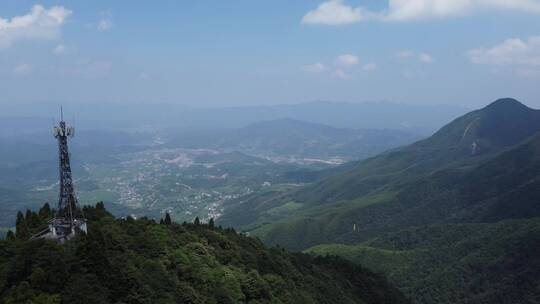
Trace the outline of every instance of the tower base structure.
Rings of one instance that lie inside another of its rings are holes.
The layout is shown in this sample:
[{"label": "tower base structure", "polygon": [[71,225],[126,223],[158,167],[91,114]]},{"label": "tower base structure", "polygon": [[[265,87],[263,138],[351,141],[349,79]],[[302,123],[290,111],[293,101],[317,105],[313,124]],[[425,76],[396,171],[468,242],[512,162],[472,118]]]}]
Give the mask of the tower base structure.
[{"label": "tower base structure", "polygon": [[62,243],[68,241],[74,237],[78,234],[83,233],[87,233],[87,223],[86,219],[79,219],[77,218],[72,220],[64,218],[56,218],[49,221],[48,228],[33,236],[32,239],[42,239],[53,240]]}]

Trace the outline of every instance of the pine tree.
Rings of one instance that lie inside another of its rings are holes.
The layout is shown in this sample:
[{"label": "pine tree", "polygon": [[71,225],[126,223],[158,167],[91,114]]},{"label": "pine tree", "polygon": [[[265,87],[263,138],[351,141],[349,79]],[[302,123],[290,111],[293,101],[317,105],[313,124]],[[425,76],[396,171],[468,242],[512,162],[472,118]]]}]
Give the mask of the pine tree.
[{"label": "pine tree", "polygon": [[27,218],[28,227],[31,229],[35,230],[35,229],[40,227],[42,223],[42,220],[36,212],[31,212],[30,214],[30,218]]},{"label": "pine tree", "polygon": [[20,211],[17,212],[16,221],[16,226],[18,229],[18,226],[24,224],[25,222],[24,216],[22,212]]},{"label": "pine tree", "polygon": [[215,226],[214,218],[210,218],[209,222],[208,223],[208,224],[210,228],[214,228]]},{"label": "pine tree", "polygon": [[172,221],[169,213],[166,213],[164,223],[167,225],[171,225],[172,223]]},{"label": "pine tree", "polygon": [[39,216],[43,219],[47,219],[51,217],[51,209],[49,203],[45,203],[42,208],[40,208],[39,212]]},{"label": "pine tree", "polygon": [[14,235],[13,231],[9,230],[8,231],[6,235],[6,239],[10,241],[14,240],[15,238],[15,233]]},{"label": "pine tree", "polygon": [[27,225],[28,225],[28,221],[30,221],[32,217],[32,211],[28,209],[26,211],[25,220],[27,221]]},{"label": "pine tree", "polygon": [[22,212],[20,210],[17,214],[16,225],[16,237],[19,239],[25,239],[29,238],[29,233],[27,223],[25,218]]},{"label": "pine tree", "polygon": [[196,225],[200,225],[200,220],[197,216],[194,221],[195,226]]},{"label": "pine tree", "polygon": [[103,201],[101,201],[96,204],[96,209],[101,210],[105,210],[105,207]]}]

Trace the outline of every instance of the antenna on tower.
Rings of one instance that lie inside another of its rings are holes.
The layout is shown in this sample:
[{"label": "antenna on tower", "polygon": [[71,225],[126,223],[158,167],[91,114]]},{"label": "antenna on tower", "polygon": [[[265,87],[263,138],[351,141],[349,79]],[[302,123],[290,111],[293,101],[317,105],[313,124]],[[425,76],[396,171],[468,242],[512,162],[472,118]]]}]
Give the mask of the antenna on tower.
[{"label": "antenna on tower", "polygon": [[61,121],[63,121],[63,108],[61,104],[60,108],[61,114]]}]

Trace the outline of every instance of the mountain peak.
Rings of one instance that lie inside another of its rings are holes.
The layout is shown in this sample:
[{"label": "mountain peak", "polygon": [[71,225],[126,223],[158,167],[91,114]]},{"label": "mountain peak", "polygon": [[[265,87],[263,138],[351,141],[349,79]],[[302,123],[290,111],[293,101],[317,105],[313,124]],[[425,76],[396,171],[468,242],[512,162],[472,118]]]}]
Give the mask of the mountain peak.
[{"label": "mountain peak", "polygon": [[471,154],[471,148],[475,156],[478,150],[485,152],[496,152],[503,148],[514,145],[526,139],[540,131],[540,110],[536,110],[528,107],[515,99],[509,98],[503,98],[495,101],[482,109],[471,112],[455,120],[444,127],[432,137],[423,143],[431,146],[439,147],[460,146],[460,153]]},{"label": "mountain peak", "polygon": [[491,112],[494,111],[496,112],[501,111],[525,111],[532,110],[532,109],[515,99],[511,98],[502,98],[493,102],[483,109]]}]

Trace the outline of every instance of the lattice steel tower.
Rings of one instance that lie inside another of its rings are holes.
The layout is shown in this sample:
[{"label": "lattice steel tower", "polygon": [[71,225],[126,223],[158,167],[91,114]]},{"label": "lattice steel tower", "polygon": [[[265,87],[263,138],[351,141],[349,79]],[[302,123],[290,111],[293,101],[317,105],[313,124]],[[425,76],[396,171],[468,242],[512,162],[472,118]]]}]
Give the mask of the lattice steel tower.
[{"label": "lattice steel tower", "polygon": [[70,126],[67,126],[63,118],[63,111],[61,108],[61,120],[58,125],[54,127],[53,132],[54,137],[58,140],[59,156],[59,189],[60,187],[59,195],[58,208],[56,216],[59,218],[65,218],[70,219],[70,223],[73,219],[77,209],[77,199],[74,190],[71,167],[70,164],[70,157],[68,149],[68,138],[72,138],[74,135],[74,128]]},{"label": "lattice steel tower", "polygon": [[32,238],[40,238],[55,239],[61,242],[68,240],[81,231],[86,232],[86,221],[81,211],[78,207],[77,198],[74,191],[70,161],[70,156],[68,148],[68,138],[72,138],[75,133],[74,128],[66,124],[63,118],[63,111],[61,107],[61,120],[53,129],[53,135],[58,140],[59,158],[59,199],[57,208],[54,219],[49,222],[49,227]]}]

